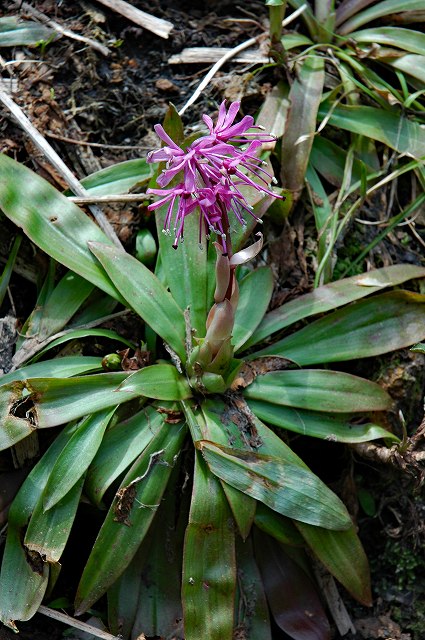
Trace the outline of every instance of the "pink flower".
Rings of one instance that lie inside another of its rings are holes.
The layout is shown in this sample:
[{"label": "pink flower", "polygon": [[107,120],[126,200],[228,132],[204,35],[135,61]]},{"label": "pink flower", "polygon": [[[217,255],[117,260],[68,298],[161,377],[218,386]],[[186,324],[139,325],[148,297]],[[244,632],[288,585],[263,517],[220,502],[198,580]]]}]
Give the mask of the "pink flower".
[{"label": "pink flower", "polygon": [[[250,206],[240,190],[241,185],[248,186],[273,197],[283,198],[270,190],[269,184],[275,180],[262,166],[262,162],[256,155],[263,142],[272,140],[272,137],[259,132],[261,127],[255,127],[252,116],[245,116],[239,123],[233,124],[241,104],[234,101],[227,110],[225,100],[220,106],[217,121],[215,125],[209,116],[204,115],[203,119],[209,130],[209,134],[198,138],[185,151],[170,138],[161,125],[155,125],[155,131],[166,146],[148,154],[147,162],[166,162],[166,167],[157,179],[159,185],[164,188],[178,175],[182,176],[180,183],[168,189],[148,189],[147,193],[161,196],[160,200],[148,206],[148,210],[154,210],[168,203],[164,226],[164,232],[168,235],[174,234],[173,248],[177,248],[179,240],[183,239],[185,217],[198,208],[200,212],[200,239],[203,226],[207,234],[211,232],[218,235],[225,251],[229,230],[229,213],[233,213],[239,223],[246,224],[244,217],[245,212],[254,217]],[[249,177],[248,173],[254,174],[261,184]],[[248,148],[242,149],[245,144]]]}]

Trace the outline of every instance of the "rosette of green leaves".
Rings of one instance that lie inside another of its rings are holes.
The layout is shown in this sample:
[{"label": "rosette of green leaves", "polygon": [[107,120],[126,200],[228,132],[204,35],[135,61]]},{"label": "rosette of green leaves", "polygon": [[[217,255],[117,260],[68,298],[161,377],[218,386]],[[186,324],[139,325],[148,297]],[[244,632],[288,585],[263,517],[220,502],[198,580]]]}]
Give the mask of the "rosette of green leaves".
[{"label": "rosette of green leaves", "polygon": [[[382,290],[425,275],[425,270],[411,265],[394,266],[326,285],[267,313],[274,282],[268,266],[239,274],[240,297],[233,337],[235,356],[224,375],[204,379],[203,392],[191,387],[184,370],[193,330],[201,337],[214,292],[214,258],[208,248],[198,249],[198,220],[188,218],[184,245],[176,253],[160,238],[160,259],[154,273],[128,253],[114,246],[80,209],[33,172],[5,156],[0,156],[0,207],[44,253],[71,270],[64,281],[49,274],[40,293],[41,304],[30,318],[32,345],[20,344],[22,367],[0,380],[1,448],[8,448],[42,429],[65,425],[23,484],[11,509],[0,579],[0,619],[10,627],[33,616],[49,587],[55,582],[81,497],[107,512],[83,572],[76,597],[77,613],[86,611],[107,592],[110,628],[126,638],[140,634],[230,640],[236,628],[243,628],[247,638],[271,638],[270,615],[292,638],[329,638],[329,627],[306,556],[306,549],[360,602],[370,602],[369,576],[366,558],[345,505],[279,436],[280,430],[345,443],[384,438],[389,444],[397,440],[371,417],[391,407],[391,397],[375,383],[328,367],[331,362],[374,356],[424,340],[424,296],[410,292]],[[102,371],[100,358],[77,356],[48,360],[45,349],[37,361],[34,337],[38,332],[43,350],[62,337],[77,340],[90,333],[89,320],[115,309],[120,304],[138,315],[151,349],[162,359],[137,371]],[[283,604],[276,590],[292,593]],[[246,238],[241,232],[234,242],[240,247]],[[307,321],[302,329],[292,330],[300,320]]]}]

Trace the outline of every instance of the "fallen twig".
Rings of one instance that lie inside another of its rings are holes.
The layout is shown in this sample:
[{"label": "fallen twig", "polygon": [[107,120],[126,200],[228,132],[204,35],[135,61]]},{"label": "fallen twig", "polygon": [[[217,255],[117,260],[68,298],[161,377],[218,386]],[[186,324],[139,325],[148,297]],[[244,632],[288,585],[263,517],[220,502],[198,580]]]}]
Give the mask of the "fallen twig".
[{"label": "fallen twig", "polygon": [[97,196],[96,195],[84,197],[69,197],[68,199],[73,202],[79,205],[84,205],[94,203],[101,203],[140,202],[145,200],[149,200],[153,197],[144,193],[138,194],[120,194]]},{"label": "fallen twig", "polygon": [[[215,63],[220,60],[225,56],[233,52],[234,49],[222,47],[192,47],[183,49],[180,53],[172,55],[167,62],[170,64],[186,64]],[[259,50],[255,49],[250,51],[243,51],[239,54],[233,55],[233,61],[240,63],[266,63],[269,59],[266,55]]]},{"label": "fallen twig", "polygon": [[167,39],[171,30],[175,27],[171,22],[158,18],[136,8],[123,0],[96,0],[101,4],[117,12],[133,22],[163,38]]},{"label": "fallen twig", "polygon": [[230,50],[217,61],[204,78],[199,85],[192,96],[178,112],[180,116],[185,112],[187,108],[195,102],[204,90],[217,72],[228,60],[235,57],[238,53],[255,45],[264,35],[259,35],[261,36],[254,37],[247,40]]},{"label": "fallen twig", "polygon": [[[14,102],[3,87],[2,81],[0,79],[0,101],[7,107],[14,118],[31,139],[37,148],[43,153],[58,172],[65,180],[74,193],[79,196],[87,197],[90,195],[47,141],[39,132],[30,121],[19,106]],[[121,248],[122,246],[113,228],[100,208],[94,205],[89,205],[90,210],[99,225],[108,237],[113,241],[115,245]]]},{"label": "fallen twig", "polygon": [[59,24],[34,7],[33,7],[26,2],[22,2],[21,0],[14,0],[14,5],[18,7],[26,13],[31,15],[44,24],[52,28],[58,34],[83,43],[91,47],[106,56],[110,55],[110,50],[105,46],[96,41],[76,33],[68,29],[64,28]]},{"label": "fallen twig", "polygon": [[45,606],[41,605],[38,609],[38,612],[44,615],[64,623],[74,628],[79,629],[103,640],[121,640],[120,636],[116,636],[91,625],[78,620],[68,615]]},{"label": "fallen twig", "polygon": [[46,131],[45,134],[47,137],[51,138],[68,143],[73,144],[80,146],[94,147],[99,148],[113,149],[124,150],[140,150],[149,151],[151,147],[144,145],[117,145],[102,143],[91,142],[72,138],[54,133],[50,131]]}]

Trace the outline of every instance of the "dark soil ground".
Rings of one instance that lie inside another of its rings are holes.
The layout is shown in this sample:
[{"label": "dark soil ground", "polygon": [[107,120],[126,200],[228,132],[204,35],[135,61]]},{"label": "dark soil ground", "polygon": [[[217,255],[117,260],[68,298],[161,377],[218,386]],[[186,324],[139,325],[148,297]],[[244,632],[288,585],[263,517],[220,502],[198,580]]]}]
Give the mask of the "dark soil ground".
[{"label": "dark soil ground", "polygon": [[[134,1],[130,4],[173,22],[174,28],[169,39],[164,40],[142,29],[99,4],[85,0],[70,2],[44,0],[31,4],[66,28],[95,39],[109,47],[110,54],[106,57],[83,44],[65,37],[44,47],[1,49],[2,76],[18,84],[15,99],[76,175],[81,177],[117,162],[139,157],[156,145],[151,128],[162,119],[170,101],[181,107],[192,94],[211,64],[169,65],[170,56],[189,46],[234,46],[265,29],[267,14],[263,0],[247,0],[239,5],[225,0],[197,2],[164,0]],[[345,636],[358,639],[423,640],[425,633],[425,504],[418,474],[362,458],[350,450],[330,443],[301,443],[304,458],[315,467],[332,468],[330,482],[334,483],[357,511],[360,534],[371,562],[374,602],[372,610],[362,608],[343,596],[358,633]],[[397,399],[406,419],[409,436],[414,433],[422,421],[425,384],[424,357],[407,351],[373,362],[360,362],[349,371],[373,377],[383,382]],[[189,128],[197,125],[203,112],[213,113],[223,97],[242,99],[242,111],[252,113],[261,105],[263,97],[279,77],[273,68],[253,76],[252,68],[234,64],[224,67],[183,118]],[[267,232],[272,240],[270,255],[281,278],[280,303],[287,297],[308,289],[311,279],[308,253],[303,253],[301,240],[311,224],[308,212],[298,211],[293,221],[282,230],[272,226]],[[66,185],[3,110],[0,114],[0,148],[34,169],[62,190]],[[35,303],[35,279],[45,266],[41,257],[28,259],[10,286],[18,318],[25,319]],[[124,244],[130,249],[145,214],[136,206],[110,205],[105,210]],[[21,640],[54,640],[62,637],[65,626],[38,614],[32,621],[20,624]],[[381,248],[380,261],[418,262],[421,247],[393,235]],[[0,249],[4,261],[9,238],[14,231],[4,224]],[[18,8],[11,2],[3,1],[0,15],[18,15]],[[341,259],[350,259],[351,246],[341,247]],[[0,629],[0,640],[16,637],[9,630]],[[392,425],[400,429],[396,413]],[[355,228],[350,238],[351,243],[359,232]]]}]

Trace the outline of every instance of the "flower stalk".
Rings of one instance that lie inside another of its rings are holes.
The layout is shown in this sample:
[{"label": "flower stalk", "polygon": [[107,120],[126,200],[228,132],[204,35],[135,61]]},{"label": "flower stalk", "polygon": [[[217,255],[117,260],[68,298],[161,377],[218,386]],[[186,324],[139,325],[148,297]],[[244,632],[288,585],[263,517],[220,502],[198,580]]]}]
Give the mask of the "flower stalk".
[{"label": "flower stalk", "polygon": [[235,101],[227,109],[225,100],[220,106],[216,123],[207,115],[202,116],[208,130],[207,134],[198,138],[185,149],[178,145],[158,123],[154,129],[165,146],[148,154],[148,162],[165,162],[166,166],[156,180],[161,189],[148,189],[147,193],[157,195],[159,199],[147,207],[151,211],[166,206],[163,233],[174,238],[172,245],[175,250],[183,240],[185,220],[190,215],[199,214],[199,245],[205,234],[208,240],[213,235],[217,236],[214,245],[217,252],[214,303],[207,317],[205,338],[194,338],[195,345],[188,359],[188,374],[199,381],[205,373],[226,377],[233,357],[232,334],[239,294],[235,272],[236,266],[254,257],[262,247],[262,241],[256,242],[252,247],[233,255],[231,236],[232,218],[245,227],[248,214],[260,223],[242,190],[247,186],[274,198],[283,198],[272,190],[270,186],[276,180],[266,170],[262,161],[258,156],[263,144],[275,139],[254,123],[252,116],[244,116],[239,123],[234,123],[241,103]]}]

